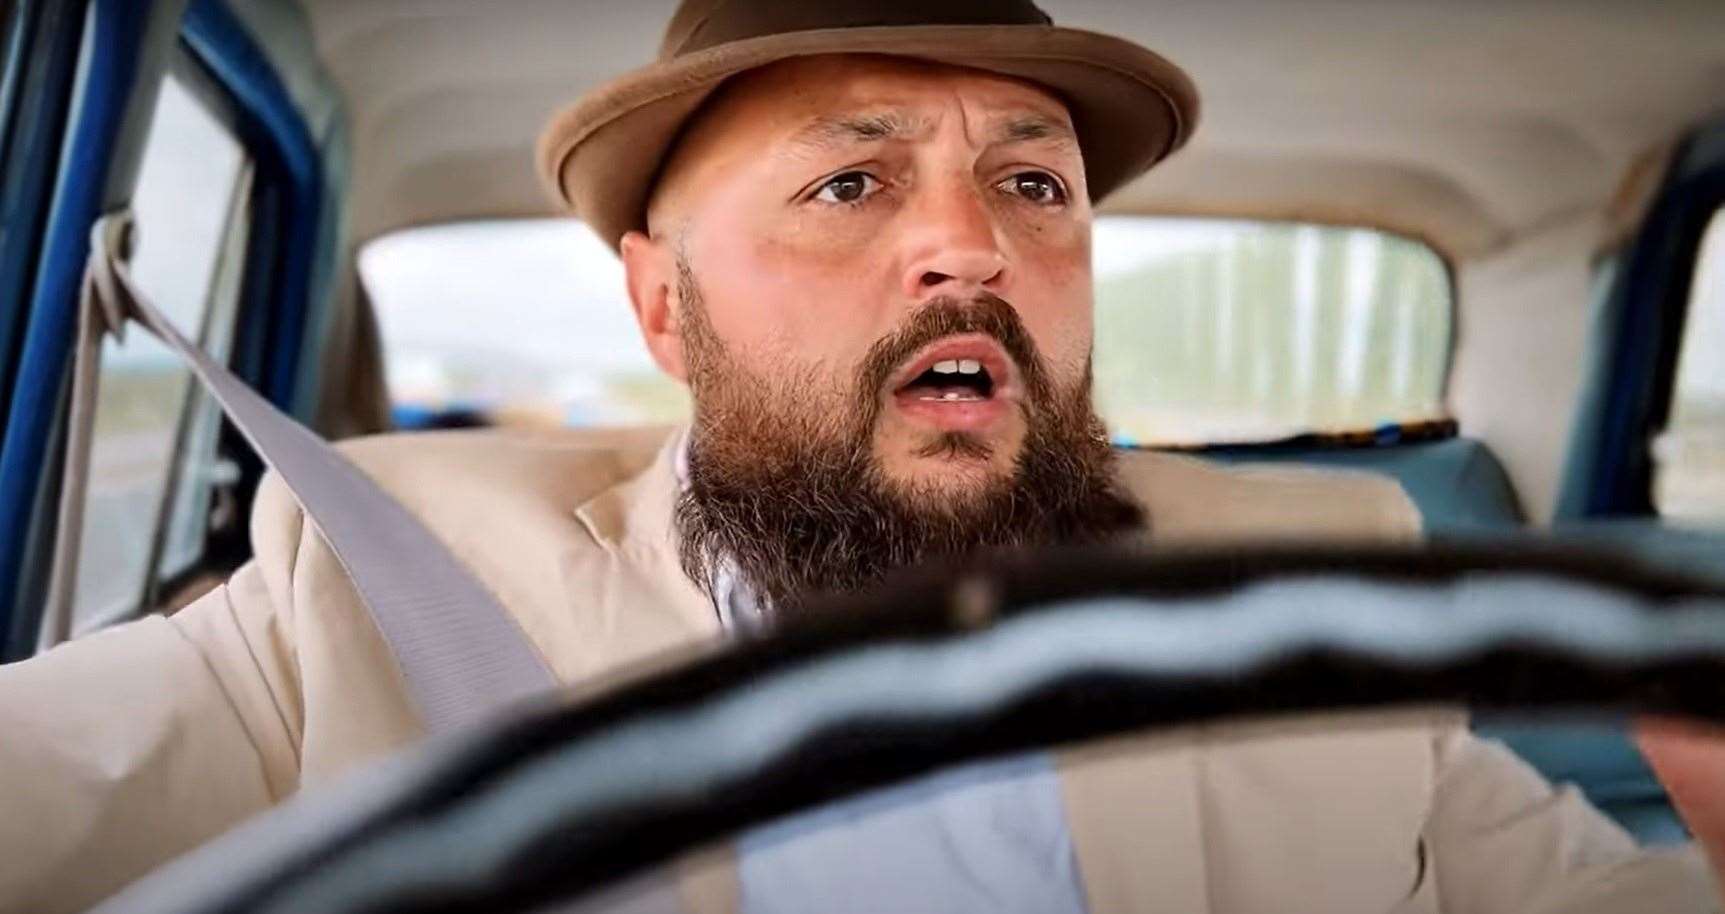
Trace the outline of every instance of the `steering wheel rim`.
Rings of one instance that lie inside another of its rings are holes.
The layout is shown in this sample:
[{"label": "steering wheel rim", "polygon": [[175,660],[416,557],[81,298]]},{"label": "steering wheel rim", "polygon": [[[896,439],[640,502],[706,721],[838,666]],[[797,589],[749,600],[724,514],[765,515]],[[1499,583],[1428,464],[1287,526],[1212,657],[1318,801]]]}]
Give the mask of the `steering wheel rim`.
[{"label": "steering wheel rim", "polygon": [[[166,908],[147,885],[97,910],[521,911],[618,883],[659,863],[772,818],[951,765],[1063,743],[1235,717],[1410,705],[1633,711],[1725,718],[1725,585],[1661,572],[1605,554],[1516,538],[1456,548],[1285,550],[1154,556],[1110,550],[1073,550],[913,574],[876,593],[833,601],[792,615],[772,638],[741,643],[579,703],[542,706],[488,730],[429,750],[385,797],[371,796],[361,812],[324,825],[321,839],[259,855],[268,827],[248,828],[252,872]],[[180,873],[221,865],[219,846],[174,865]],[[1573,620],[1554,619],[1534,597],[1569,599]],[[1344,598],[1350,608],[1326,612],[1326,602]]]}]

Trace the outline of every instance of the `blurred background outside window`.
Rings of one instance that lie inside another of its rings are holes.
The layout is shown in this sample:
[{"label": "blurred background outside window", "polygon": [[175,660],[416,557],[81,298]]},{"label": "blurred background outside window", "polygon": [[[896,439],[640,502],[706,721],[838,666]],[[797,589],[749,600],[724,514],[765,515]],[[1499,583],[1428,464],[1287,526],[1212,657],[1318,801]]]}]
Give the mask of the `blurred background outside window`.
[{"label": "blurred background outside window", "polygon": [[[203,550],[213,484],[222,474],[215,457],[220,415],[213,401],[192,385],[190,374],[166,346],[134,327],[121,343],[110,337],[103,342],[72,622],[74,634],[99,628],[152,604],[150,590],[192,566]],[[231,350],[246,236],[245,210],[252,172],[249,157],[234,135],[183,81],[171,75],[161,87],[132,202],[137,234],[130,270],[140,286],[180,330],[224,362]]]},{"label": "blurred background outside window", "polygon": [[[1140,445],[1185,445],[1273,440],[1307,432],[1355,431],[1442,418],[1453,309],[1448,274],[1442,261],[1423,244],[1369,230],[1280,223],[1138,217],[1101,217],[1095,226],[1097,404],[1117,441]],[[657,372],[638,335],[616,257],[583,226],[565,219],[454,224],[403,231],[374,241],[360,254],[360,272],[378,313],[397,421],[407,427],[439,424],[451,416],[482,416],[499,423],[662,424],[683,420],[689,407],[683,388]]]},{"label": "blurred background outside window", "polygon": [[1452,316],[1448,274],[1442,261],[1422,244],[1370,230],[1278,223],[1126,217],[1098,219],[1095,232],[1096,320],[1095,372],[1098,408],[1118,440],[1143,446],[1268,441],[1308,432],[1355,431],[1442,418]]},{"label": "blurred background outside window", "polygon": [[1682,523],[1709,526],[1725,526],[1725,357],[1725,236],[1725,209],[1714,214],[1705,233],[1696,263],[1666,430],[1654,443],[1655,466],[1654,501],[1661,516]]}]

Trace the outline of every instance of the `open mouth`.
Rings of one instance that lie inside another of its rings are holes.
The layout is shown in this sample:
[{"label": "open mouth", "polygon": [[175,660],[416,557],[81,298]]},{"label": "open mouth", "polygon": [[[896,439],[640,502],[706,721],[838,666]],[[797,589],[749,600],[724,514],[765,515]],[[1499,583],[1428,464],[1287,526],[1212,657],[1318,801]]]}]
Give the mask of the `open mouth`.
[{"label": "open mouth", "polygon": [[992,395],[995,385],[992,375],[978,359],[947,359],[937,362],[912,380],[900,390],[901,395],[924,401],[939,401],[944,402],[985,400]]},{"label": "open mouth", "polygon": [[920,424],[931,425],[943,431],[980,431],[1000,420],[1019,399],[1016,367],[997,341],[985,334],[972,333],[945,338],[925,347],[896,374],[890,387],[892,400],[900,413]]}]

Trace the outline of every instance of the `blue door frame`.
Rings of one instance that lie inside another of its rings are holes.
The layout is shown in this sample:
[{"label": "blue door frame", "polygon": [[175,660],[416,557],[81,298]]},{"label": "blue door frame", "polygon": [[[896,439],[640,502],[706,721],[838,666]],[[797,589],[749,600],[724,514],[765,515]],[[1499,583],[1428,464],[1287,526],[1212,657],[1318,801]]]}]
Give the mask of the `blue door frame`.
[{"label": "blue door frame", "polygon": [[1725,200],[1725,121],[1716,121],[1687,138],[1674,156],[1673,165],[1636,237],[1609,267],[1608,287],[1595,320],[1600,356],[1591,368],[1590,396],[1578,417],[1558,510],[1559,521],[1653,516],[1651,442],[1667,422],[1698,253],[1704,231]]},{"label": "blue door frame", "polygon": [[79,284],[88,249],[88,232],[108,200],[110,174],[120,142],[124,120],[140,80],[146,42],[154,36],[149,27],[152,5],[128,0],[91,0],[86,8],[76,81],[68,92],[72,112],[48,206],[45,229],[33,291],[29,297],[25,328],[0,455],[0,601],[0,632],[13,632],[12,615],[20,593],[23,560],[36,527],[40,491],[65,402]]},{"label": "blue door frame", "polygon": [[[75,9],[49,37],[76,50],[76,79],[63,82],[59,102],[67,112],[63,137],[51,137],[33,167],[52,170],[52,192],[36,202],[43,230],[26,307],[0,453],[0,658],[11,659],[29,652],[19,641],[41,598],[37,565],[50,558],[41,547],[52,535],[52,514],[42,493],[56,482],[79,288],[91,226],[102,212],[130,198],[136,165],[115,171],[138,146],[144,132],[134,120],[151,112],[165,56],[177,39],[231,96],[240,115],[241,139],[259,165],[249,266],[270,281],[247,281],[240,351],[255,354],[249,365],[241,360],[247,379],[278,405],[291,406],[305,331],[311,325],[308,276],[318,248],[324,189],[322,163],[302,116],[266,55],[223,0],[195,0],[184,6],[171,0],[89,0],[61,4]],[[35,100],[47,108],[54,98]],[[10,251],[0,242],[0,259]]]}]

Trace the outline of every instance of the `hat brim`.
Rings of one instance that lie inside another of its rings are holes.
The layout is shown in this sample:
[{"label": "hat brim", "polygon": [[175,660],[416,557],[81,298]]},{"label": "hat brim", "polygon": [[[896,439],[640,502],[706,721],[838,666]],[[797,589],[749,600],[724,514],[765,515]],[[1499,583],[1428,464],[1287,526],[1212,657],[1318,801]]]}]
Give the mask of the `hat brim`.
[{"label": "hat brim", "polygon": [[1198,117],[1197,93],[1189,77],[1172,62],[1131,42],[1094,32],[1052,26],[964,25],[849,28],[793,32],[732,42],[633,71],[597,89],[551,119],[536,148],[539,173],[554,198],[577,215],[615,249],[626,232],[643,227],[646,202],[663,161],[686,120],[727,77],[785,59],[824,54],[867,53],[902,56],[979,69],[1029,80],[1051,89],[1067,104],[1082,149],[1091,199],[1099,200],[1179,148],[1189,138]]}]

